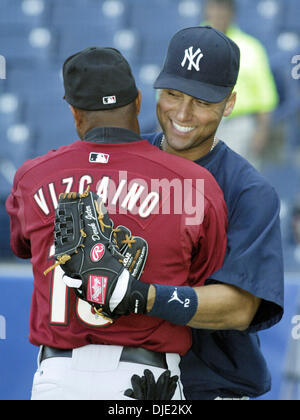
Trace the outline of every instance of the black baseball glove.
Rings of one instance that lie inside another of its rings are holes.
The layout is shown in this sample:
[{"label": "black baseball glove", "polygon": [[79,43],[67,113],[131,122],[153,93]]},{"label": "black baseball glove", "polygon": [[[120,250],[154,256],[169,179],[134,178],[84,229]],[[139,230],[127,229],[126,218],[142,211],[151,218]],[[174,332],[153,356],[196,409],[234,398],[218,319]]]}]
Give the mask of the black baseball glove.
[{"label": "black baseball glove", "polygon": [[132,388],[125,391],[124,395],[131,398],[139,400],[171,400],[175,393],[178,381],[178,376],[171,377],[171,374],[169,370],[167,370],[160,375],[156,383],[153,373],[149,370],[147,368],[144,372],[144,376],[133,375],[131,379]]},{"label": "black baseball glove", "polygon": [[59,264],[65,273],[64,279],[66,284],[74,289],[78,297],[90,303],[94,309],[96,313],[111,321],[120,316],[132,313],[146,313],[145,299],[149,286],[138,281],[143,271],[148,253],[148,246],[146,241],[140,237],[132,236],[130,230],[123,226],[113,227],[113,223],[100,197],[88,189],[84,194],[70,193],[60,195],[55,217],[54,236],[56,263],[45,271],[45,275]]}]

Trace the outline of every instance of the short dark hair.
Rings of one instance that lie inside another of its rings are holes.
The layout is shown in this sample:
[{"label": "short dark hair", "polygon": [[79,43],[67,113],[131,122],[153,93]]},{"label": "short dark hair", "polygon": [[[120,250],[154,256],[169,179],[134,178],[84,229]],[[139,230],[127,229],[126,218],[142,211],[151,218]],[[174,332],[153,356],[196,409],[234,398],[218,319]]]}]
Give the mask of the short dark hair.
[{"label": "short dark hair", "polygon": [[233,10],[231,11],[235,11],[236,9],[236,1],[234,0],[206,0],[206,6],[210,4],[215,4],[224,7],[228,7],[226,8]]}]

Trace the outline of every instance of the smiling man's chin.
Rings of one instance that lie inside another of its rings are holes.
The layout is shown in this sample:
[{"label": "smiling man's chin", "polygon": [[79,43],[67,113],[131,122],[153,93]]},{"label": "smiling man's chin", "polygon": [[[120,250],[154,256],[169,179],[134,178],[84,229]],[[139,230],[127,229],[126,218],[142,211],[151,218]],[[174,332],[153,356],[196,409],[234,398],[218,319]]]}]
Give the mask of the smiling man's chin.
[{"label": "smiling man's chin", "polygon": [[186,133],[185,135],[177,136],[171,135],[167,137],[167,142],[168,146],[177,151],[182,151],[190,149],[192,147],[191,144],[192,143],[190,139]]}]

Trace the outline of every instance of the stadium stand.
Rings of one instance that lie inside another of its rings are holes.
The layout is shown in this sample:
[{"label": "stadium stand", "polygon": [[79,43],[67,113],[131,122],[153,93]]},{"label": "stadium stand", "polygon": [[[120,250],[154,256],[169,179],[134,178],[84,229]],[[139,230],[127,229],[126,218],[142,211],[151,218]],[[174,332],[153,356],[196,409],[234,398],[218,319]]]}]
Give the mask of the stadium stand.
[{"label": "stadium stand", "polygon": [[279,25],[282,14],[283,1],[279,0],[243,0],[237,2],[237,19],[238,23],[243,29],[245,31],[259,39],[263,43],[270,54],[276,49],[276,40],[279,28]]},{"label": "stadium stand", "polygon": [[46,24],[48,22],[52,6],[52,2],[47,0],[26,0],[22,1],[18,0],[1,0],[0,7],[0,25],[5,24],[9,24],[13,25],[20,24],[28,24],[32,26],[38,26]]},{"label": "stadium stand", "polygon": [[[183,1],[173,0],[154,0],[150,2],[135,2],[132,0],[131,3],[134,3],[130,17],[129,26],[136,29],[142,40],[142,51],[141,59],[143,63],[150,64],[154,63],[162,66],[166,49],[171,36],[180,29],[184,27],[197,25],[201,22],[199,2],[188,0]],[[155,21],[155,30],[154,28]]]},{"label": "stadium stand", "polygon": [[38,64],[40,62],[44,60],[49,61],[56,47],[56,36],[46,27],[33,27],[27,24],[21,23],[13,25],[5,23],[0,25],[0,49],[1,53],[6,59],[10,67],[31,65],[34,63]]},{"label": "stadium stand", "polygon": [[282,29],[288,31],[300,33],[300,18],[299,20],[300,12],[300,4],[298,1],[292,0],[287,0],[283,3],[285,3],[284,12],[282,22]]}]

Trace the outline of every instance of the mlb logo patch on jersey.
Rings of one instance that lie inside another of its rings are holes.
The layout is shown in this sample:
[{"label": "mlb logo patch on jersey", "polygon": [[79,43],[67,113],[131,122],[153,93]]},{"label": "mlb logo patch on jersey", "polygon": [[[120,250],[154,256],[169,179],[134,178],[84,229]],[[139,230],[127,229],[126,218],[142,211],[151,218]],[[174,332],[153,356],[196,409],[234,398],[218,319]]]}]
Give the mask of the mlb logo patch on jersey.
[{"label": "mlb logo patch on jersey", "polygon": [[103,97],[103,104],[106,105],[115,104],[117,102],[116,97],[117,96],[110,96],[106,97]]},{"label": "mlb logo patch on jersey", "polygon": [[89,162],[94,163],[98,163],[107,164],[109,160],[110,155],[109,154],[101,153],[97,153],[92,152],[89,156]]}]

